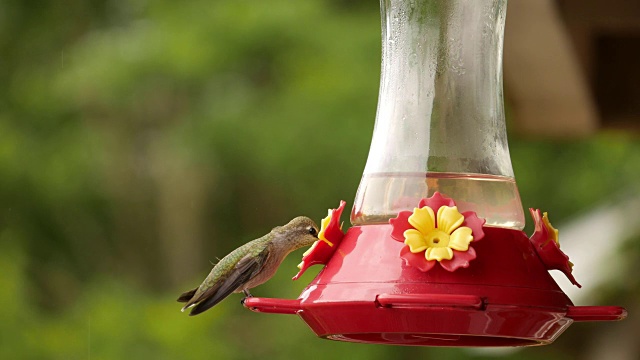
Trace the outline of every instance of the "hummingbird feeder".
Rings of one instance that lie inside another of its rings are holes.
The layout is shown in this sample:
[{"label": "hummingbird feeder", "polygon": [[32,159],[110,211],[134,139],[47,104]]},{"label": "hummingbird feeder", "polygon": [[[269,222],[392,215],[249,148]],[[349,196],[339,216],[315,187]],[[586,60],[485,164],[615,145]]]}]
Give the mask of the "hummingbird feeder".
[{"label": "hummingbird feeder", "polygon": [[257,312],[298,314],[319,337],[350,342],[432,346],[526,346],[552,343],[572,322],[623,320],[627,310],[613,306],[575,306],[547,272],[552,269],[560,270],[578,287],[569,258],[560,249],[557,230],[552,227],[546,213],[531,209],[536,231],[529,237],[522,231],[525,219],[508,151],[502,93],[502,49],[507,0],[381,0],[382,30],[382,67],[378,107],[370,151],[351,215],[352,227],[343,235],[339,224],[344,202],[324,220],[318,241],[304,256],[300,273],[317,263],[327,265],[296,299],[247,298],[245,306]]}]

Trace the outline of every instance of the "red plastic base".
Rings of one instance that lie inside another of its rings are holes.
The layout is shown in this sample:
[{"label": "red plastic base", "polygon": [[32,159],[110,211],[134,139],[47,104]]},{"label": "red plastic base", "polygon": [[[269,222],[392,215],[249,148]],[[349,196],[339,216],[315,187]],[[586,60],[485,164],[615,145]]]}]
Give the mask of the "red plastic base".
[{"label": "red plastic base", "polygon": [[473,244],[478,256],[468,267],[450,273],[438,266],[425,273],[405,265],[399,254],[403,244],[390,238],[391,225],[382,224],[351,228],[327,265],[296,300],[250,298],[245,301],[245,306],[257,312],[298,314],[318,336],[335,340],[369,343],[440,346],[527,346],[551,343],[574,321],[597,321],[620,320],[626,316],[626,310],[618,307],[575,307],[557,285],[537,256],[529,240],[522,231],[485,227],[485,238]]}]

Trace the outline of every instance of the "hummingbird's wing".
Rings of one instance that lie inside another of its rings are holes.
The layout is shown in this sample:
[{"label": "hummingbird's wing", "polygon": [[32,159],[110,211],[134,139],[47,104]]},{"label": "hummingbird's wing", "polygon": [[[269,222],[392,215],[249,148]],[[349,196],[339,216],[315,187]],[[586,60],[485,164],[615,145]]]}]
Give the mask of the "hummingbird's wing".
[{"label": "hummingbird's wing", "polygon": [[248,255],[239,260],[234,269],[226,278],[202,294],[197,301],[198,303],[189,314],[191,316],[196,315],[214,306],[239,288],[260,272],[264,266],[270,253],[268,245],[258,256],[252,256]]},{"label": "hummingbird's wing", "polygon": [[198,289],[198,287],[183,293],[180,296],[177,300],[179,302],[187,302],[193,298]]}]

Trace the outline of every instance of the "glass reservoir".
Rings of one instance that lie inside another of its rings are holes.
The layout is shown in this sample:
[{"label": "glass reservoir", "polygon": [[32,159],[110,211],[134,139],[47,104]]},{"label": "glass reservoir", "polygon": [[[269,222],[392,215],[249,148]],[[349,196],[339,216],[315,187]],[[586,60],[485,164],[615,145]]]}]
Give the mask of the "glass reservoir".
[{"label": "glass reservoir", "polygon": [[382,24],[382,68],[377,113],[370,151],[351,215],[352,225],[386,223],[400,211],[413,209],[421,198],[426,198],[438,191],[456,200],[460,211],[472,210],[486,219],[486,226],[520,229],[524,228],[524,215],[512,168],[507,141],[503,102],[502,69],[502,51],[506,6],[506,0],[381,0]]}]

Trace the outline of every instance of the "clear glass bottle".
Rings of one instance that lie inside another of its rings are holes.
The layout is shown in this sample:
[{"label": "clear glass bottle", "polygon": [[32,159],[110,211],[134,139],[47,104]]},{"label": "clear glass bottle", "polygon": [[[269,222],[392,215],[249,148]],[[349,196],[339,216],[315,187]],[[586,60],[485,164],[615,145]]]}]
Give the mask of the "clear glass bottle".
[{"label": "clear glass bottle", "polygon": [[382,66],[378,108],[370,152],[351,215],[353,225],[385,223],[402,210],[412,210],[420,198],[431,196],[436,190],[454,199],[461,211],[472,210],[487,220],[486,225],[518,229],[524,228],[524,215],[512,168],[508,147],[503,104],[502,55],[506,0],[381,0],[382,30]]}]

